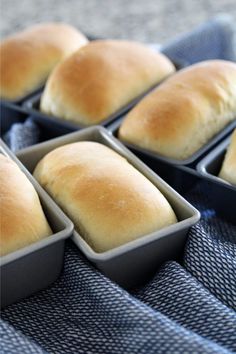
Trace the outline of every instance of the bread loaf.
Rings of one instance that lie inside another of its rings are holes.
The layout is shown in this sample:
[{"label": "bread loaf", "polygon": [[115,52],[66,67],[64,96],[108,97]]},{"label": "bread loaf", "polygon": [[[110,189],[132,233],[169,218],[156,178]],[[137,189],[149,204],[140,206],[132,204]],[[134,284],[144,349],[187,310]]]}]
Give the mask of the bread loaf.
[{"label": "bread loaf", "polygon": [[75,228],[96,252],[104,252],[172,224],[177,222],[175,214],[167,200],[153,184],[122,157],[111,149],[101,144],[93,142],[77,142],[60,147],[47,154],[38,164],[34,172],[35,177],[73,221]]},{"label": "bread loaf", "polygon": [[119,138],[125,141],[146,149],[160,154],[166,157],[180,160],[187,159],[203,146],[229,123],[236,118],[236,63],[220,60],[212,60],[199,63],[180,71],[169,78],[132,109],[123,121],[119,130]]},{"label": "bread loaf", "polygon": [[219,177],[232,184],[236,186],[236,129],[235,129],[232,135],[230,144],[227,150],[221,169],[219,175]]},{"label": "bread loaf", "polygon": [[52,232],[42,209],[39,198],[32,184],[16,164],[15,162],[1,154],[0,155],[0,236],[0,255],[3,256],[29,245],[52,234]]},{"label": "bread loaf", "polygon": [[175,71],[174,66],[167,57],[160,53],[155,52],[146,46],[142,44],[134,42],[114,40],[102,40],[91,42],[75,53],[55,69],[49,78],[41,100],[40,110],[44,113],[85,125],[91,125],[101,122],[151,87],[156,84]]},{"label": "bread loaf", "polygon": [[46,80],[49,74],[58,62],[75,51],[88,42],[84,35],[71,26],[60,23],[49,23],[47,24],[39,24],[9,37],[2,42],[0,46],[0,97],[9,100],[17,100],[39,88]]}]

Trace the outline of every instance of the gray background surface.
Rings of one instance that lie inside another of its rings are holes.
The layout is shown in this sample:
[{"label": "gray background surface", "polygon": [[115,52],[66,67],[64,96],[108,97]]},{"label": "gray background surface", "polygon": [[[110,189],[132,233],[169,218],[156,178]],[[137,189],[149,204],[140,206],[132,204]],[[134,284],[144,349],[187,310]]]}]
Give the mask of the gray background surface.
[{"label": "gray background surface", "polygon": [[33,0],[1,0],[0,31],[1,37],[4,37],[31,24],[42,21],[53,21],[51,20],[64,21],[73,24],[85,32],[95,36],[103,37],[124,38],[152,42],[163,42],[191,29],[198,24],[221,12],[230,13],[234,17],[236,23],[236,0],[129,0]]}]

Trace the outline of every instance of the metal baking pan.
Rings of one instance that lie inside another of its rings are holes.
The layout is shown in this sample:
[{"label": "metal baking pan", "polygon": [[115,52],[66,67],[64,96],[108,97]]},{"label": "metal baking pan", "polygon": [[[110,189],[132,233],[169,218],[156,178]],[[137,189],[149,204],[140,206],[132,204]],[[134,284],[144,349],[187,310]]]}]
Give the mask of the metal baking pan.
[{"label": "metal baking pan", "polygon": [[[23,102],[29,99],[33,96],[36,95],[43,90],[46,80],[45,81],[45,82],[38,87],[38,88],[23,96],[15,100],[11,100],[3,99],[0,100],[0,105],[3,104],[10,104],[8,103],[15,105],[20,106],[24,103]],[[87,37],[85,33],[85,36],[91,41],[97,39],[96,37],[88,35]]]},{"label": "metal baking pan", "polygon": [[3,135],[11,128],[12,124],[17,123],[24,123],[24,122],[27,118],[28,114],[26,114],[22,108],[15,105],[15,104],[5,101],[0,103],[0,122],[1,136]]},{"label": "metal baking pan", "polygon": [[[236,126],[236,117],[235,120],[227,125],[224,129],[217,134],[206,144],[192,155],[192,156],[188,158],[183,160],[179,160],[166,157],[158,153],[152,152],[146,149],[140,147],[136,145],[123,141],[122,142],[134,152],[141,152],[146,155],[151,156],[155,158],[159,161],[167,162],[173,165],[184,166],[195,166],[197,161],[212,148],[228,135]],[[124,116],[112,124],[108,126],[108,130],[110,130],[113,134],[113,135],[117,137],[119,128],[125,116]]]},{"label": "metal baking pan", "polygon": [[182,195],[186,194],[188,192],[195,186],[197,182],[199,182],[201,178],[198,172],[194,169],[190,167],[186,166],[179,166],[171,164],[167,162],[157,160],[157,158],[152,156],[148,156],[148,155],[142,152],[129,149],[149,167],[169,184],[177,191]]},{"label": "metal baking pan", "polygon": [[[24,101],[25,101],[36,95],[43,90],[45,83],[44,84],[39,86],[38,88],[19,98],[15,100],[0,99],[0,104],[5,103],[11,103],[17,105],[22,105]],[[173,62],[177,70],[179,70],[189,65],[188,64],[186,61],[185,61],[179,58],[175,58],[172,56],[168,56],[167,54],[163,53],[165,55]],[[85,32],[85,35],[89,41],[91,41],[104,39],[106,38],[97,37],[93,35],[87,34]]]},{"label": "metal baking pan", "polygon": [[78,232],[74,231],[73,238],[74,242],[90,261],[94,263],[103,273],[123,287],[128,288],[132,288],[140,285],[146,282],[156,271],[159,265],[167,260],[180,258],[183,251],[189,228],[199,220],[200,216],[199,212],[145,165],[116,139],[104,128],[95,126],[37,145],[19,152],[18,157],[31,173],[44,155],[58,147],[70,143],[81,141],[93,141],[101,143],[109,147],[124,157],[137,169],[151,181],[165,196],[172,206],[178,218],[179,222],[173,225],[106,252],[100,253],[94,252],[88,244],[83,239]]},{"label": "metal baking pan", "polygon": [[[29,117],[28,113],[26,113],[24,109],[20,107],[10,103],[6,102],[7,103],[1,104],[0,113],[0,117],[1,137],[3,137],[10,130],[12,125],[16,123],[24,123]],[[40,122],[34,122],[37,126],[39,133],[38,142],[42,142],[62,135],[65,134],[64,130],[62,129],[56,130],[58,129],[52,129],[52,127],[49,127],[44,125]]]},{"label": "metal baking pan", "polygon": [[23,96],[22,97],[15,100],[13,100],[1,99],[0,104],[9,103],[16,105],[22,105],[25,100],[27,100],[34,95],[35,95],[43,89],[44,85],[40,85],[38,88],[27,94]]},{"label": "metal baking pan", "polygon": [[236,201],[236,186],[229,183],[218,177],[225,155],[228,146],[230,142],[230,137],[228,137],[197,164],[197,170],[201,175],[205,179],[210,182],[208,192],[210,198],[217,213],[222,216],[226,219],[236,225],[236,213],[235,209]]},{"label": "metal baking pan", "polygon": [[[55,126],[59,127],[63,127],[66,133],[72,132],[80,129],[89,127],[80,123],[76,123],[71,121],[62,119],[52,116],[40,112],[39,107],[42,92],[34,96],[24,102],[23,106],[26,110],[33,118],[37,122],[39,121],[44,122],[45,125]],[[106,119],[101,122],[99,125],[106,126],[127,112],[135,105],[148,93],[158,85],[155,85],[147,91],[139,96],[110,116]]]},{"label": "metal baking pan", "polygon": [[[196,153],[191,158],[194,162],[188,165],[183,165],[174,163],[178,160],[169,159],[164,157],[159,154],[154,153],[142,148],[129,143],[121,142],[127,147],[146,164],[159,175],[176,190],[180,193],[184,194],[190,190],[201,178],[195,167],[200,160],[200,153],[204,156],[207,152],[213,146],[219,141],[233,130],[236,125],[236,121],[231,123],[208,143],[207,145]],[[118,120],[107,127],[108,130],[116,137],[117,137],[118,130],[124,117],[123,117]]]},{"label": "metal baking pan", "polygon": [[1,296],[0,300],[2,308],[29,296],[38,291],[47,287],[57,279],[62,269],[64,256],[64,247],[65,239],[71,236],[73,229],[73,225],[70,221],[51,199],[23,166],[0,139],[0,152],[9,157],[17,163],[19,167],[26,175],[38,193],[42,206],[48,221],[54,233],[50,236],[33,244],[4,256],[0,257],[0,262]]},{"label": "metal baking pan", "polygon": [[[22,105],[24,101],[29,99],[31,97],[37,94],[43,90],[46,80],[45,80],[44,84],[40,85],[38,88],[27,94],[16,100],[12,100],[2,99],[0,101],[0,105],[3,104],[8,104],[8,103],[20,106],[21,105]],[[98,39],[102,39],[88,34],[87,36],[85,33],[85,35],[89,41],[97,40]],[[181,62],[182,64],[182,61]]]},{"label": "metal baking pan", "polygon": [[[64,127],[66,133],[72,132],[80,129],[88,127],[88,125],[84,125],[80,123],[76,123],[68,120],[61,119],[58,117],[51,116],[41,112],[39,108],[41,96],[42,96],[42,90],[41,92],[33,96],[24,102],[23,106],[27,111],[33,118],[34,120],[43,122],[46,125],[60,127]],[[157,83],[140,95],[114,113],[109,116],[108,118],[97,124],[105,127],[113,121],[123,115],[127,112],[140,101],[143,97],[149,93],[165,80],[164,78],[161,82]],[[174,62],[173,63],[178,71],[186,65],[182,62],[178,61]]]}]

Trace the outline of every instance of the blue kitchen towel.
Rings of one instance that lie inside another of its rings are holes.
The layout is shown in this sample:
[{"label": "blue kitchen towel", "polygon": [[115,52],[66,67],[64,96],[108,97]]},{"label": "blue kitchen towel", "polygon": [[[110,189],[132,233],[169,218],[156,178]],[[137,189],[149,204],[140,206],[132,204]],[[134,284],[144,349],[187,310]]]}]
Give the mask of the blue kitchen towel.
[{"label": "blue kitchen towel", "polygon": [[[5,309],[2,314],[3,320],[14,326],[17,331],[32,339],[45,350],[51,353],[181,353],[219,353],[236,352],[236,272],[235,260],[236,250],[236,227],[217,218],[211,208],[200,183],[186,197],[191,203],[196,201],[203,215],[199,224],[193,227],[189,234],[189,239],[185,250],[184,263],[191,256],[192,248],[191,243],[195,242],[195,248],[202,250],[201,258],[208,267],[199,267],[199,260],[195,257],[188,269],[173,261],[167,262],[150,282],[145,287],[130,294],[117,286],[92,267],[77,250],[70,240],[67,244],[64,272],[58,281],[50,288]],[[209,289],[200,281],[210,276],[217,279],[219,272],[225,275],[225,280],[230,273],[231,284],[225,287],[216,283],[214,288]],[[228,233],[233,237],[225,243],[219,254],[218,244],[219,240],[224,244]],[[218,295],[219,291],[225,291],[225,304],[221,302]],[[227,258],[227,264],[221,260]],[[208,235],[204,239],[200,235]]]},{"label": "blue kitchen towel", "polygon": [[174,40],[162,47],[162,52],[174,60],[181,60],[186,64],[193,64],[200,61],[211,59],[220,59],[236,61],[236,51],[235,28],[235,21],[228,15],[220,15],[205,24],[201,25],[191,32],[181,35]]},{"label": "blue kitchen towel", "polygon": [[15,152],[22,149],[32,145],[40,142],[40,130],[36,123],[29,117],[24,123],[17,123],[13,124],[9,131],[4,134],[3,139],[13,152]]},{"label": "blue kitchen towel", "polygon": [[46,352],[42,350],[42,349],[19,332],[16,331],[14,327],[11,326],[5,322],[1,320],[0,323],[0,353],[3,354],[32,354],[30,353],[38,354],[42,354],[46,353]]},{"label": "blue kitchen towel", "polygon": [[[78,251],[76,247],[69,240],[66,251],[64,272],[58,281],[50,288],[5,309],[2,314],[3,320],[14,326],[17,331],[34,340],[37,344],[50,353],[190,353],[225,353],[236,350],[236,313],[230,308],[223,304],[198,281],[192,274],[175,262],[167,262],[145,288],[130,294],[117,286],[92,267]],[[198,227],[203,233],[211,224],[210,220],[203,218]],[[222,266],[215,253],[217,266],[214,270],[216,274]],[[227,224],[232,234],[236,232],[236,227],[231,225]],[[195,238],[196,226],[190,233],[189,238]],[[206,251],[203,256],[206,263],[208,262],[208,254]],[[195,193],[200,197],[202,191],[199,187]],[[231,263],[233,259],[229,257],[227,262]],[[206,250],[208,245],[207,238],[205,244]],[[205,276],[204,271],[199,274]],[[236,244],[232,245],[236,250]],[[188,253],[188,245],[185,252]]]},{"label": "blue kitchen towel", "polygon": [[[89,263],[72,243],[68,241],[66,247],[64,270],[60,278],[49,288],[3,310],[0,325],[0,334],[3,339],[1,353],[92,353],[96,354],[125,353],[229,353],[236,352],[236,226],[216,216],[203,185],[199,182],[185,197],[201,211],[202,219],[189,233],[182,264],[172,261],[165,263],[152,279],[142,288],[129,293],[118,286],[104,276]],[[173,57],[193,62],[199,52],[198,61],[209,57],[233,59],[229,41],[233,47],[232,32],[233,24],[228,20],[218,17],[185,37],[174,43],[165,47],[171,49]],[[207,46],[202,42],[203,37],[209,41]],[[185,52],[191,43],[193,50]],[[202,43],[205,49],[200,51]],[[23,129],[21,133],[24,139]]]}]

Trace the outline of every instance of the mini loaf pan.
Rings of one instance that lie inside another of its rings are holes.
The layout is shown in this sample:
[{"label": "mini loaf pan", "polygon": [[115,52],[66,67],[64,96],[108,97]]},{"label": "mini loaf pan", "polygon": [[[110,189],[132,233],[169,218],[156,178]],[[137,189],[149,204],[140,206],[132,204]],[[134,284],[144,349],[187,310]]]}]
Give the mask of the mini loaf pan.
[{"label": "mini loaf pan", "polygon": [[[41,85],[38,88],[19,98],[15,100],[11,100],[3,99],[0,100],[0,105],[6,103],[11,103],[17,105],[22,105],[24,102],[25,101],[30,99],[31,97],[36,95],[43,90],[45,83]],[[177,58],[169,57],[169,56],[165,54],[171,60],[175,66],[177,70],[179,70],[187,66],[188,64],[187,62],[181,59]],[[91,41],[105,39],[105,38],[98,37],[88,34],[87,36],[85,33],[85,35],[89,41]]]},{"label": "mini loaf pan", "polygon": [[[154,154],[140,148],[137,149],[129,144],[123,143],[125,145],[139,158],[156,173],[161,177],[177,191],[183,195],[189,191],[201,178],[197,171],[187,166],[174,165],[167,161],[163,157],[160,159]],[[110,132],[112,134],[116,137],[121,120],[114,123],[107,128]]]},{"label": "mini loaf pan", "polygon": [[0,105],[0,122],[1,136],[3,136],[11,127],[14,123],[24,123],[28,116],[21,107],[19,107],[12,103],[6,101],[2,101]]},{"label": "mini loaf pan", "polygon": [[179,166],[171,164],[171,163],[160,160],[156,157],[148,155],[140,151],[137,151],[127,146],[131,151],[149,167],[169,184],[177,191],[182,195],[190,191],[195,185],[195,184],[201,180],[201,177],[198,172],[194,169],[187,166]]},{"label": "mini loaf pan", "polygon": [[[197,163],[200,159],[203,156],[211,149],[215,146],[222,140],[231,132],[236,128],[236,117],[235,120],[229,124],[211,139],[205,145],[195,152],[192,156],[188,158],[183,160],[179,160],[171,158],[165,157],[158,153],[152,152],[144,148],[138,146],[134,144],[126,142],[120,139],[127,147],[134,152],[141,152],[147,156],[154,157],[156,160],[166,162],[173,165],[182,166],[186,166],[195,167]],[[121,124],[125,117],[125,115],[118,120],[114,122],[107,127],[109,131],[111,131],[114,136],[118,138],[118,131]]]},{"label": "mini loaf pan", "polygon": [[19,106],[23,104],[24,101],[30,99],[31,96],[32,98],[32,96],[37,94],[37,93],[41,92],[44,86],[45,85],[39,85],[41,86],[37,89],[36,89],[29,93],[23,96],[18,99],[14,100],[1,99],[0,102],[0,104],[11,103],[9,104],[19,105]]},{"label": "mini loaf pan", "polygon": [[79,141],[94,141],[106,145],[124,157],[137,169],[151,181],[165,196],[172,206],[178,218],[179,222],[173,225],[145,236],[121,246],[103,253],[96,253],[83,239],[78,232],[74,231],[73,240],[78,247],[92,263],[96,265],[104,274],[123,287],[128,288],[132,288],[140,285],[146,282],[156,271],[159,265],[167,260],[174,259],[180,259],[183,251],[189,228],[197,222],[200,217],[200,213],[159,177],[145,165],[116,139],[104,128],[95,126],[37,145],[19,152],[18,157],[31,173],[38,163],[47,153],[60,146]]},{"label": "mini loaf pan", "polygon": [[34,293],[47,287],[57,279],[62,269],[64,257],[64,247],[65,239],[71,236],[73,229],[73,225],[71,222],[46,193],[0,139],[0,152],[15,161],[33,185],[38,194],[44,211],[48,221],[54,233],[50,236],[33,244],[1,257],[0,258],[1,299],[1,309],[31,295]]},{"label": "mini loaf pan", "polygon": [[[211,146],[216,144],[216,142],[222,140],[224,136],[228,133],[232,131],[236,125],[236,121],[231,123],[208,143],[205,147],[200,150],[194,155],[192,157],[193,162],[188,165],[175,164],[176,160],[166,158],[156,153],[151,152],[135,145],[121,141],[127,147],[146,164],[159,175],[176,190],[180,193],[183,194],[187,193],[194,185],[202,179],[200,174],[196,170],[196,166],[198,161],[200,161],[200,154],[205,155],[206,151],[210,150]],[[119,128],[124,117],[122,118],[113,123],[106,128],[117,138]],[[199,155],[199,157],[195,155]]]},{"label": "mini loaf pan", "polygon": [[[18,99],[14,100],[1,99],[0,101],[0,105],[3,104],[7,104],[22,105],[24,101],[28,100],[29,99],[33,96],[39,94],[37,93],[42,92],[43,88],[44,88],[45,82],[44,82],[36,89],[23,96]],[[85,35],[89,41],[92,41],[94,40],[101,39],[91,35],[86,35],[85,33]],[[181,63],[183,62],[181,61],[180,61]]]},{"label": "mini loaf pan", "polygon": [[222,216],[226,219],[236,225],[236,213],[235,209],[236,201],[236,186],[229,183],[218,177],[225,155],[228,146],[230,142],[230,137],[228,137],[197,164],[197,169],[200,174],[205,180],[209,181],[209,196],[212,202],[217,213]]},{"label": "mini loaf pan", "polygon": [[[80,123],[76,123],[68,120],[60,119],[59,117],[55,117],[44,113],[40,111],[39,107],[42,94],[42,91],[41,91],[24,102],[23,106],[27,111],[33,118],[36,122],[42,122],[43,124],[51,127],[52,125],[58,129],[62,127],[67,133],[75,131],[83,128],[87,128],[89,125],[84,125]],[[114,113],[109,116],[108,118],[97,124],[105,127],[118,118],[123,115],[127,112],[140,101],[143,97],[149,93],[164,81],[165,79],[160,82],[154,85],[143,93],[124,106]],[[187,65],[183,62],[177,61],[172,61],[176,68],[176,70],[180,70]]]},{"label": "mini loaf pan", "polygon": [[[29,99],[33,96],[39,94],[37,93],[42,92],[43,88],[44,88],[45,82],[43,84],[39,85],[39,87],[37,89],[33,90],[27,94],[15,100],[11,100],[3,99],[0,100],[0,105],[3,104],[11,104],[19,106],[21,106],[24,102],[25,101]],[[92,36],[88,36],[84,35],[91,41],[96,39],[98,39]]]},{"label": "mini loaf pan", "polygon": [[[18,123],[23,123],[29,118],[29,114],[25,112],[26,111],[22,108],[11,103],[6,102],[0,105],[0,117],[1,137],[3,137],[10,130],[13,124]],[[44,124],[43,126],[41,122],[34,122],[37,126],[39,134],[38,138],[38,142],[42,142],[51,139],[65,134],[66,133],[63,128],[58,130],[56,129],[52,129],[52,127],[46,126]]]}]

